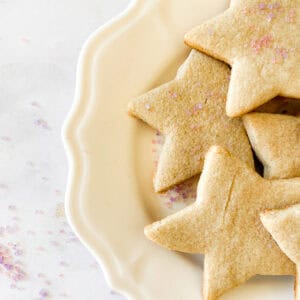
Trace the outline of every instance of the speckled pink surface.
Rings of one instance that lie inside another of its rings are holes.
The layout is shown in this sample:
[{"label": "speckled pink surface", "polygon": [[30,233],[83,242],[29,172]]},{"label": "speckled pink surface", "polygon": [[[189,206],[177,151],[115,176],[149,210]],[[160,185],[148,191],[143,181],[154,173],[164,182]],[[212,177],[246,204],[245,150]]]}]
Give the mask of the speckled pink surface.
[{"label": "speckled pink surface", "polygon": [[22,1],[0,0],[0,7],[0,108],[0,268],[0,299],[8,300],[13,299],[70,299],[74,300],[89,299],[124,299],[108,288],[99,266],[75,236],[68,225],[64,213],[64,194],[67,176],[67,163],[61,140],[61,127],[73,100],[76,63],[80,48],[88,35],[111,17],[126,7],[128,0],[85,0],[39,1],[34,0]]}]

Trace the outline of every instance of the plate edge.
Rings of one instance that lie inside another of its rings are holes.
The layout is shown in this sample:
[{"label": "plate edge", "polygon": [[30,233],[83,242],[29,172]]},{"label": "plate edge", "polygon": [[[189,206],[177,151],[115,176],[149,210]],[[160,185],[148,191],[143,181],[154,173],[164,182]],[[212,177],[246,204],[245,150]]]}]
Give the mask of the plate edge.
[{"label": "plate edge", "polygon": [[[140,13],[139,7],[152,0],[131,0],[127,7],[124,11],[94,31],[87,39],[81,49],[78,60],[76,70],[75,93],[73,102],[62,127],[61,134],[63,144],[67,158],[69,168],[65,196],[65,212],[68,223],[79,239],[94,257],[101,266],[106,280],[111,289],[118,292],[129,299],[137,299],[137,292],[133,291],[122,284],[122,280],[112,271],[114,263],[109,255],[103,255],[99,256],[93,248],[88,242],[88,238],[85,238],[80,232],[79,226],[83,227],[84,224],[79,225],[77,214],[74,208],[75,206],[79,211],[79,203],[74,194],[75,187],[78,180],[77,195],[80,193],[80,185],[82,182],[77,178],[81,177],[80,170],[84,160],[80,148],[80,142],[77,135],[81,123],[85,117],[85,113],[82,109],[87,101],[87,97],[83,96],[83,90],[88,90],[89,88],[86,83],[82,83],[84,74],[91,74],[92,64],[89,60],[89,53],[95,41],[103,36],[101,43],[103,45],[110,40],[110,37],[122,31],[122,26],[128,26]],[[110,30],[113,33],[105,37],[105,36]]]}]

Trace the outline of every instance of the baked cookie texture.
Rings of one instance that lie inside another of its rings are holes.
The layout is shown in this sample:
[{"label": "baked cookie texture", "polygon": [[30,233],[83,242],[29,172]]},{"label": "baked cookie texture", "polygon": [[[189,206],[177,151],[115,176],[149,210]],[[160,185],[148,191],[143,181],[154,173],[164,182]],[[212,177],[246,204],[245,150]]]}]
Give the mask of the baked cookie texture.
[{"label": "baked cookie texture", "polygon": [[257,156],[264,165],[264,177],[271,179],[278,178],[287,178],[300,177],[300,117],[289,116],[285,115],[260,113],[251,113],[243,116],[243,121],[252,146]]},{"label": "baked cookie texture", "polygon": [[259,214],[266,209],[275,209],[300,203],[300,178],[281,180],[268,180],[261,177],[250,167],[221,147],[215,145],[207,153],[203,171],[198,184],[196,202],[184,209],[164,219],[146,227],[144,231],[146,236],[151,240],[168,249],[191,253],[205,253],[203,293],[203,300],[212,300],[216,299],[229,289],[241,284],[256,274],[267,275],[295,275],[295,265],[281,250],[261,223]]},{"label": "baked cookie texture", "polygon": [[230,8],[220,15],[189,31],[185,36],[185,42],[190,46],[228,63],[232,66],[232,73],[228,93],[228,97],[226,109],[227,115],[231,117],[240,116],[252,110],[278,95],[294,98],[300,98],[300,20],[300,0],[273,0],[268,1],[246,0],[232,0],[230,4]]},{"label": "baked cookie texture", "polygon": [[235,155],[252,167],[254,163],[251,147],[242,123],[240,119],[232,119],[226,116],[225,112],[226,98],[230,73],[229,67],[225,64],[195,50],[192,50],[188,58],[179,69],[175,79],[145,94],[130,102],[128,106],[128,113],[142,120],[165,135],[166,139],[159,161],[154,181],[154,187],[157,192],[163,191],[201,172],[205,154],[211,145],[218,144],[227,148]]},{"label": "baked cookie texture", "polygon": [[300,300],[300,285],[299,281],[300,263],[300,204],[283,209],[267,211],[261,214],[261,219],[265,227],[270,233],[284,253],[286,253],[289,258],[296,263],[297,267],[297,275],[295,283],[295,296],[297,300]]}]

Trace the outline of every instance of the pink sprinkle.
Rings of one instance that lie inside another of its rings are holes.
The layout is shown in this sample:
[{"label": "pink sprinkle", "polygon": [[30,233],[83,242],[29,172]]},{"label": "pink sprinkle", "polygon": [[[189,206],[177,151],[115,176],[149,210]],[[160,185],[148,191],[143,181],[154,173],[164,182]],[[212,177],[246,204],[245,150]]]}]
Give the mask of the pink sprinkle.
[{"label": "pink sprinkle", "polygon": [[5,228],[6,232],[11,234],[16,232],[17,230],[18,232],[18,226],[15,224],[16,225],[12,226],[7,225]]},{"label": "pink sprinkle", "polygon": [[271,44],[273,41],[273,39],[271,35],[267,35],[265,36],[257,39],[253,39],[251,42],[251,48],[258,54],[263,48],[267,48],[271,46]]},{"label": "pink sprinkle", "polygon": [[56,189],[55,192],[56,195],[59,196],[63,193],[58,189]]},{"label": "pink sprinkle", "polygon": [[36,101],[32,101],[34,102],[31,102],[31,105],[35,107],[40,107],[40,106]]},{"label": "pink sprinkle", "polygon": [[170,201],[173,202],[177,201],[176,200],[176,198],[174,197],[170,197]]},{"label": "pink sprinkle", "polygon": [[276,52],[279,57],[283,60],[287,59],[288,57],[288,50],[284,48],[276,48]]},{"label": "pink sprinkle", "polygon": [[281,54],[284,59],[288,58],[288,52],[289,51],[285,50],[284,51],[283,50]]},{"label": "pink sprinkle", "polygon": [[4,268],[8,270],[12,270],[13,268],[14,267],[10,264],[4,264],[4,266],[3,264]]},{"label": "pink sprinkle", "polygon": [[111,289],[110,294],[115,295],[120,295],[118,293],[112,290]]},{"label": "pink sprinkle", "polygon": [[70,265],[64,261],[60,261],[59,265],[60,263],[60,266],[68,267]]},{"label": "pink sprinkle", "polygon": [[30,39],[26,37],[21,37],[20,40],[23,44],[29,44],[30,43]]},{"label": "pink sprinkle", "polygon": [[24,253],[20,250],[17,250],[14,254],[17,256],[20,256]]},{"label": "pink sprinkle", "polygon": [[44,129],[50,130],[50,128],[48,124],[45,120],[41,119],[39,119],[35,121],[35,125],[36,125]]},{"label": "pink sprinkle", "polygon": [[149,111],[151,108],[150,104],[148,103],[146,103],[145,106],[145,108]]},{"label": "pink sprinkle", "polygon": [[41,289],[39,293],[40,296],[44,298],[49,296],[49,294],[47,290],[43,289]]},{"label": "pink sprinkle", "polygon": [[275,17],[274,13],[270,13],[267,15],[267,19],[270,23]]},{"label": "pink sprinkle", "polygon": [[54,241],[50,241],[50,244],[53,246],[58,247],[59,245],[59,243],[58,242],[53,240]]},{"label": "pink sprinkle", "polygon": [[187,111],[187,115],[191,116],[192,115],[197,115],[198,113],[203,107],[202,103],[197,103],[199,104],[194,105],[191,111]]},{"label": "pink sprinkle", "polygon": [[261,39],[261,43],[262,47],[268,47],[272,41],[273,41],[272,36],[268,35],[262,38]]},{"label": "pink sprinkle", "polygon": [[[194,105],[192,109],[191,110],[187,110],[186,113],[186,115],[190,116],[195,115],[199,114],[198,113],[203,107],[202,103],[197,103],[199,104]],[[191,127],[193,126],[192,124]]]},{"label": "pink sprinkle", "polygon": [[3,136],[2,135],[1,140],[7,142],[11,141],[11,138],[7,136]]},{"label": "pink sprinkle", "polygon": [[179,95],[175,92],[173,92],[169,91],[169,94],[171,98],[177,98],[178,96]]},{"label": "pink sprinkle", "polygon": [[26,277],[24,272],[20,271],[17,272],[19,273],[14,274],[12,277],[13,280],[15,281],[19,281],[25,278]]},{"label": "pink sprinkle", "polygon": [[79,242],[79,239],[77,237],[73,237],[73,238],[67,240],[68,244],[70,242]]},{"label": "pink sprinkle", "polygon": [[264,3],[259,3],[259,6],[258,6],[260,10],[262,10],[266,9],[266,4]]},{"label": "pink sprinkle", "polygon": [[203,107],[202,103],[197,103],[199,104],[196,104],[194,108],[195,110],[199,110],[203,108]]},{"label": "pink sprinkle", "polygon": [[182,185],[178,185],[174,187],[174,189],[176,192],[180,192],[182,188]]}]

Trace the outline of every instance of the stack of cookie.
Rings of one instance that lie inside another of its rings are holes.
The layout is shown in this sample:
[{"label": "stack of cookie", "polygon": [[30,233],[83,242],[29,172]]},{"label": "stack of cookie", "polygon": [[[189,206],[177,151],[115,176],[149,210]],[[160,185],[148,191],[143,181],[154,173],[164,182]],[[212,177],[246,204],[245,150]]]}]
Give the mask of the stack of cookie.
[{"label": "stack of cookie", "polygon": [[[300,269],[300,109],[297,101],[300,97],[300,0],[257,1],[253,0],[232,0],[229,9],[222,14],[191,30],[185,37],[185,43],[194,49],[178,71],[175,79],[133,100],[129,105],[129,113],[147,123],[166,137],[154,180],[155,192],[162,192],[201,172],[195,203],[169,217],[145,227],[145,234],[151,240],[168,249],[191,253],[205,253],[203,293],[203,299],[208,300],[216,299],[229,289],[241,284],[256,274],[267,275],[296,275],[297,263]],[[257,174],[253,152],[263,165],[263,174]],[[291,98],[292,108],[284,109],[287,98]],[[289,115],[280,113],[288,111]]]}]

